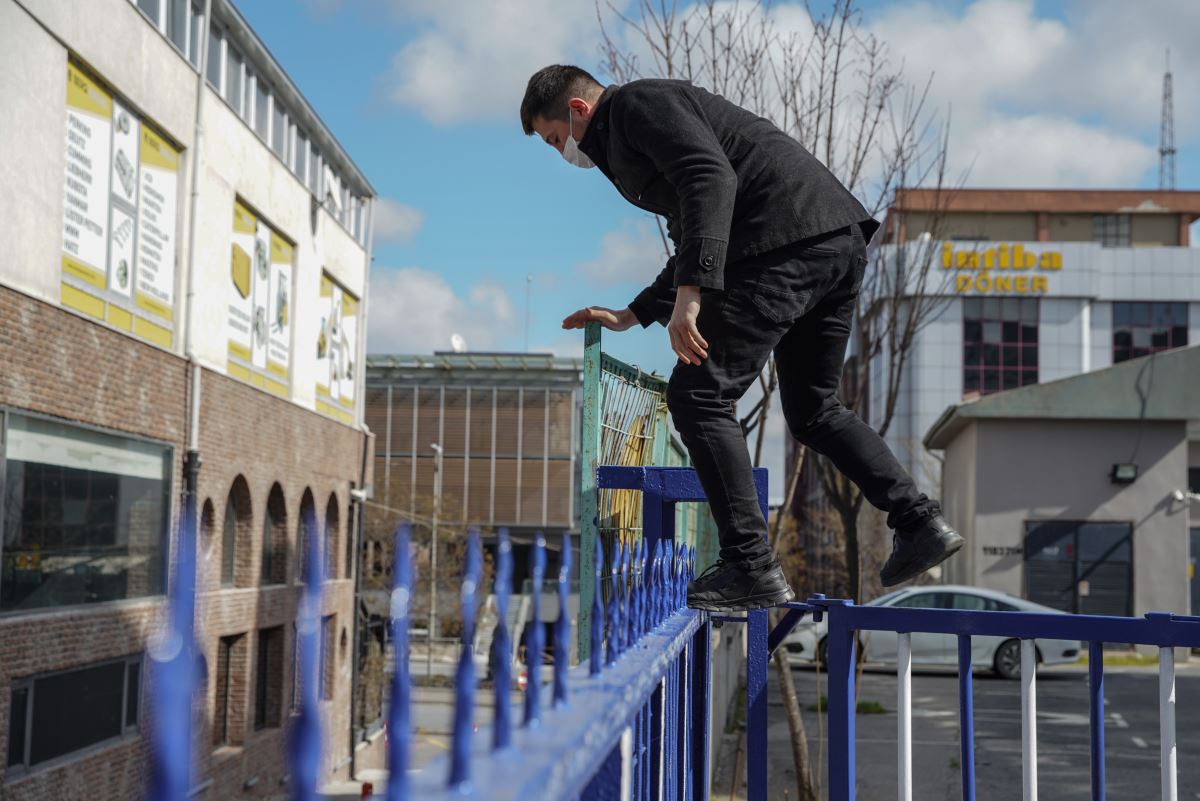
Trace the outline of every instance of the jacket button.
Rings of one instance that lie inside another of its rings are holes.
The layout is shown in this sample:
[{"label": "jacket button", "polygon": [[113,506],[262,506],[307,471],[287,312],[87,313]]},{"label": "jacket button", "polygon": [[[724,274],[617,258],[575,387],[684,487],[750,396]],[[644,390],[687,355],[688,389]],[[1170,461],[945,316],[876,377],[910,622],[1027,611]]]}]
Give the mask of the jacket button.
[{"label": "jacket button", "polygon": [[707,267],[711,267],[714,263],[714,259],[712,255],[706,255],[702,261],[703,265]]}]

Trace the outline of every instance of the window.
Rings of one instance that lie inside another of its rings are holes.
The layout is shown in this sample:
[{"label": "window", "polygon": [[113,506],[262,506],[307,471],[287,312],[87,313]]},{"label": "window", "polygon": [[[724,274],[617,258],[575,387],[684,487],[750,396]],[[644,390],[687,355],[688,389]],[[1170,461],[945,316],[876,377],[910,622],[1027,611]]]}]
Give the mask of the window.
[{"label": "window", "polygon": [[1130,239],[1131,219],[1129,214],[1111,214],[1107,215],[1095,215],[1093,219],[1093,240],[1099,243],[1104,247],[1130,247]]},{"label": "window", "polygon": [[333,699],[334,671],[335,666],[334,659],[334,639],[336,627],[336,615],[322,616],[321,626],[320,681],[320,692],[319,697],[325,700]]},{"label": "window", "polygon": [[991,297],[964,299],[963,367],[964,395],[987,394],[1036,383],[1038,379],[1038,302],[1036,298]]},{"label": "window", "polygon": [[293,170],[302,183],[307,184],[308,156],[308,141],[303,132],[297,130],[296,134]]},{"label": "window", "polygon": [[226,63],[224,91],[224,97],[240,116],[243,111],[243,76],[242,72],[243,62],[241,56],[231,45],[226,44]]},{"label": "window", "polygon": [[1113,363],[1119,362],[1188,344],[1188,304],[1181,302],[1114,302],[1112,306],[1113,320]]},{"label": "window", "polygon": [[268,140],[270,116],[269,90],[262,78],[257,78],[255,86],[255,130],[264,141]]},{"label": "window", "polygon": [[219,638],[216,671],[216,699],[212,730],[214,747],[240,744],[243,718],[243,701],[236,688],[244,686],[236,677],[242,676],[245,665],[246,634],[238,634]]},{"label": "window", "polygon": [[327,503],[325,518],[324,535],[321,543],[325,562],[323,581],[329,581],[337,578],[337,565],[338,543],[340,533],[339,526],[339,513],[336,495],[331,494]]},{"label": "window", "polygon": [[312,155],[308,181],[309,188],[315,195],[320,196],[320,191],[321,175],[323,167],[323,160],[319,153],[314,146],[312,149]]},{"label": "window", "polygon": [[280,485],[276,483],[272,486],[266,505],[262,536],[261,585],[283,584],[286,580],[287,524],[285,499]]},{"label": "window", "polygon": [[306,582],[306,570],[308,563],[309,533],[310,526],[316,527],[316,519],[315,503],[311,490],[306,489],[301,499],[300,516],[297,526],[296,565],[295,581],[302,584]]},{"label": "window", "polygon": [[206,79],[218,93],[222,93],[222,82],[223,68],[222,57],[223,49],[222,45],[223,39],[220,31],[215,25],[210,28],[210,33],[208,41],[207,70]]},{"label": "window", "polygon": [[10,769],[31,768],[48,761],[121,736],[137,729],[140,716],[140,676],[141,656],[139,655],[39,677],[15,680],[11,688],[7,763]]},{"label": "window", "polygon": [[255,693],[255,729],[259,730],[281,726],[283,691],[283,627],[274,627],[259,631],[257,657]]},{"label": "window", "polygon": [[221,587],[233,587],[234,580],[235,558],[236,552],[238,519],[232,493],[231,492],[226,505],[223,527],[221,573]]},{"label": "window", "polygon": [[160,14],[161,10],[160,4],[162,0],[137,0],[137,6],[149,19],[156,27],[159,27]]},{"label": "window", "polygon": [[169,447],[73,427],[37,418],[8,415],[3,512],[0,522],[0,612],[92,603],[161,594],[164,583],[164,565],[169,527],[171,451]]},{"label": "window", "polygon": [[276,96],[273,103],[272,118],[271,148],[280,158],[284,158],[286,153],[287,120],[284,110]]},{"label": "window", "polygon": [[167,27],[167,36],[184,55],[188,55],[188,19],[191,0],[168,0],[168,13],[166,21]]},{"label": "window", "polygon": [[896,608],[920,608],[941,609],[952,608],[951,594],[944,592],[922,592],[902,599],[891,605]]},{"label": "window", "polygon": [[1017,611],[1017,608],[1010,604],[998,601],[994,599],[972,594],[960,593],[952,593],[952,608],[958,610],[983,611]]},{"label": "window", "polygon": [[198,67],[200,59],[200,38],[203,20],[203,12],[199,5],[193,0],[190,13],[189,44],[187,51],[188,59],[194,66]]}]

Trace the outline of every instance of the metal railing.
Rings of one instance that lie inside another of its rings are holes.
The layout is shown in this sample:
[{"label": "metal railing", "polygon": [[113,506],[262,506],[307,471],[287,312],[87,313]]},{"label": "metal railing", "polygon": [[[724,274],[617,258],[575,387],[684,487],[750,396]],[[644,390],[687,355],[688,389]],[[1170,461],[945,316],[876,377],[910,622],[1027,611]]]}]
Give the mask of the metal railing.
[{"label": "metal railing", "polygon": [[[1135,618],[1017,612],[949,610],[863,606],[814,594],[807,603],[787,603],[788,612],[768,637],[768,655],[804,615],[812,614],[816,622],[827,616],[829,748],[829,801],[852,801],[855,797],[855,675],[859,631],[897,632],[897,799],[913,800],[912,736],[911,635],[920,633],[953,635],[957,637],[961,782],[963,801],[975,800],[975,761],[972,677],[972,637],[992,636],[1016,639],[1021,642],[1022,801],[1038,799],[1036,638],[1078,640],[1088,642],[1091,791],[1093,801],[1106,799],[1103,647],[1107,643],[1135,644],[1158,647],[1161,798],[1166,801],[1178,800],[1174,648],[1200,648],[1200,618],[1157,613]],[[761,672],[760,680],[765,681],[765,659],[758,666],[752,657],[748,670]],[[750,794],[751,801],[766,798]]]}]

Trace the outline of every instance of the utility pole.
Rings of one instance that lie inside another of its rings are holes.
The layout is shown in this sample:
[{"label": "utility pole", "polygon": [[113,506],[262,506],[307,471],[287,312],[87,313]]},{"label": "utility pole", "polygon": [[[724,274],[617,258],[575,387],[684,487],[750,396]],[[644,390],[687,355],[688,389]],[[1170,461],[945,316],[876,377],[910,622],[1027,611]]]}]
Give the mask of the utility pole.
[{"label": "utility pole", "polygon": [[429,616],[427,634],[428,642],[426,676],[432,676],[432,657],[436,626],[437,602],[437,549],[442,486],[443,447],[437,442],[430,445],[435,454],[434,469],[434,496],[431,520],[431,552]]},{"label": "utility pole", "polygon": [[1163,80],[1163,90],[1159,156],[1160,154],[1159,189],[1171,191],[1176,189],[1175,176],[1175,159],[1176,151],[1174,137],[1173,110],[1173,91],[1168,48],[1166,52],[1166,70]]}]

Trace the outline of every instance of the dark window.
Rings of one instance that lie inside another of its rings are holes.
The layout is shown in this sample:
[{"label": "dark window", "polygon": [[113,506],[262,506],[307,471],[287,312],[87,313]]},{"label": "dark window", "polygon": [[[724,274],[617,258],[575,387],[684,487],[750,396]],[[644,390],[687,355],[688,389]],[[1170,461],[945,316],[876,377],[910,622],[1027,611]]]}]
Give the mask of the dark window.
[{"label": "dark window", "polygon": [[202,31],[203,13],[202,9],[197,5],[196,0],[192,0],[190,12],[191,18],[188,55],[190,62],[198,68],[200,60],[200,36]]},{"label": "dark window", "polygon": [[331,700],[333,696],[334,674],[334,639],[336,627],[336,615],[322,617],[321,637],[320,682],[320,697],[325,700]]},{"label": "dark window", "polygon": [[959,593],[953,593],[952,608],[958,610],[981,611],[1017,611],[1015,606],[990,598],[973,594]]},{"label": "dark window", "polygon": [[160,11],[160,4],[161,0],[137,0],[137,4],[139,8],[151,21],[156,27],[158,26]]},{"label": "dark window", "polygon": [[240,742],[240,724],[244,719],[244,699],[237,694],[233,678],[241,672],[245,663],[245,634],[240,634],[219,638],[216,668],[216,699],[212,729],[214,746],[235,745]]},{"label": "dark window", "polygon": [[1102,523],[1054,520],[1026,522],[1025,548],[1027,596],[1029,600],[1067,612],[1122,616],[1132,614],[1132,526],[1127,523]]},{"label": "dark window", "polygon": [[1113,322],[1113,363],[1119,362],[1160,351],[1188,345],[1188,304],[1183,302],[1114,302],[1112,306]]},{"label": "dark window", "polygon": [[986,394],[1038,383],[1038,302],[1036,298],[1002,297],[964,298],[963,349],[963,395]]},{"label": "dark window", "polygon": [[220,93],[222,83],[221,79],[222,71],[221,51],[222,33],[216,26],[211,26],[208,40],[207,81]]},{"label": "dark window", "polygon": [[233,495],[231,491],[227,501],[224,518],[222,542],[221,587],[231,587],[234,583],[235,560],[236,554],[238,517]]},{"label": "dark window", "polygon": [[276,483],[271,489],[266,506],[262,533],[261,564],[260,578],[262,585],[277,584],[286,582],[287,535],[286,520],[286,504],[281,487]]},{"label": "dark window", "polygon": [[1093,219],[1093,240],[1099,243],[1104,247],[1129,247],[1131,243],[1131,219],[1129,214],[1109,214],[1105,215],[1095,215]]},{"label": "dark window", "polygon": [[902,599],[891,605],[897,608],[923,608],[944,609],[953,608],[951,594],[944,592],[922,592]]},{"label": "dark window", "polygon": [[256,673],[255,708],[255,730],[280,726],[283,689],[283,627],[275,627],[259,631]]},{"label": "dark window", "polygon": [[1196,493],[1200,493],[1200,467],[1188,467],[1188,483],[1189,491]]},{"label": "dark window", "polygon": [[10,415],[5,450],[6,485],[3,502],[3,539],[0,566],[0,612],[91,603],[161,594],[170,502],[170,448],[72,427],[49,421]]},{"label": "dark window", "polygon": [[170,0],[168,5],[167,26],[167,34],[170,39],[182,53],[186,55],[188,51],[188,22],[189,8],[191,0]]},{"label": "dark window", "polygon": [[122,735],[137,726],[140,708],[139,681],[140,656],[137,656],[15,682],[10,697],[8,765],[12,767],[31,767]]},{"label": "dark window", "polygon": [[261,76],[256,80],[255,99],[255,131],[266,141],[268,137],[270,119],[269,94],[269,89]]}]

